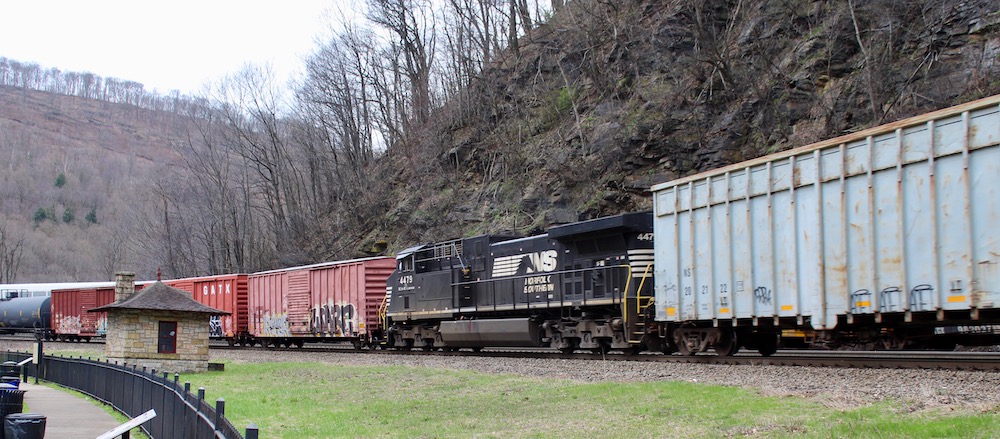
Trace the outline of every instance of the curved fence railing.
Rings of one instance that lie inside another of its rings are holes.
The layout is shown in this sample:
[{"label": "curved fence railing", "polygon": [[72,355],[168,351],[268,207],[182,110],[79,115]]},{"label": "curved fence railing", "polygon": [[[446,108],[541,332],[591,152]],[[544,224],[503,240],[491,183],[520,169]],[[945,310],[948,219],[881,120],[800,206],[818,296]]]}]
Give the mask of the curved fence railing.
[{"label": "curved fence railing", "polygon": [[[202,387],[195,393],[191,392],[190,383],[179,383],[179,375],[169,376],[166,372],[159,375],[155,370],[149,371],[132,366],[79,358],[44,356],[42,367],[29,363],[24,368],[25,379],[32,376],[81,392],[110,405],[127,416],[136,417],[151,409],[156,411],[157,416],[141,426],[142,430],[152,438],[233,439],[257,439],[259,430],[252,424],[246,429],[244,437],[225,417],[225,401],[219,397],[214,406],[205,399],[205,392]],[[3,361],[19,362],[31,357],[30,353],[6,351]]]}]

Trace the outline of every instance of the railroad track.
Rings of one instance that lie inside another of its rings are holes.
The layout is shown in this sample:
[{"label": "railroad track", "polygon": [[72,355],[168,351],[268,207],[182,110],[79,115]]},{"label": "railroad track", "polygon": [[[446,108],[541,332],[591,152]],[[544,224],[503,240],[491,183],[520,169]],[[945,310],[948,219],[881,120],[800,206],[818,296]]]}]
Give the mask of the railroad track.
[{"label": "railroad track", "polygon": [[1000,371],[1000,352],[887,351],[822,351],[782,350],[769,357],[747,353],[723,358],[712,353],[689,356],[649,354],[628,355],[616,352],[604,354],[587,353],[582,351],[571,354],[565,354],[549,349],[484,349],[479,352],[464,350],[448,352],[435,350],[431,351],[412,350],[406,351],[377,349],[358,351],[347,345],[309,344],[301,348],[266,347],[233,347],[212,344],[212,349],[234,349],[297,352],[329,352],[356,353],[362,355],[399,355],[464,356],[510,358],[526,358],[580,360],[626,361],[733,365],[770,365],[857,368],[959,370]]},{"label": "railroad track", "polygon": [[[687,356],[644,353],[636,355],[627,355],[614,351],[603,355],[581,351],[571,354],[564,354],[551,349],[539,348],[486,348],[479,352],[464,350],[450,352],[413,350],[407,351],[375,349],[358,351],[348,344],[308,344],[301,348],[293,347],[251,347],[229,346],[225,341],[211,341],[210,348],[221,350],[227,349],[252,351],[311,352],[315,353],[334,352],[364,355],[399,355],[462,356],[508,358],[657,362],[729,365],[769,365],[853,368],[1000,371],[1000,352],[888,351],[828,351],[780,350],[769,358],[751,353],[738,354],[730,357],[721,357],[711,353]],[[91,345],[100,345],[104,343],[104,339],[93,339],[89,342],[64,342],[46,341],[46,346],[57,346],[69,349]],[[30,335],[1,335],[0,340],[28,346],[36,340]]]}]

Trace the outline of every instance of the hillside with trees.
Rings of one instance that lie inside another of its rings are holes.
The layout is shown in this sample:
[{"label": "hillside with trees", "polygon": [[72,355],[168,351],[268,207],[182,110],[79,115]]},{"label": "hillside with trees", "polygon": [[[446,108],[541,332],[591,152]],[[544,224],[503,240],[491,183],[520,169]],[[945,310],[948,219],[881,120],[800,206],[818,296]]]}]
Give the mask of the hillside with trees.
[{"label": "hillside with trees", "polygon": [[140,84],[0,60],[0,152],[9,159],[0,200],[0,282],[108,279],[116,269],[136,270],[141,278],[153,278],[158,267],[172,277],[259,270],[396,251],[416,243],[491,232],[535,233],[550,225],[651,208],[651,184],[829,138],[1000,92],[1000,6],[996,2],[744,0],[698,2],[577,0],[553,2],[473,0],[367,0],[367,20],[338,27],[306,62],[306,72],[288,95],[265,66],[251,66],[219,81],[205,97],[157,96],[145,92]]}]

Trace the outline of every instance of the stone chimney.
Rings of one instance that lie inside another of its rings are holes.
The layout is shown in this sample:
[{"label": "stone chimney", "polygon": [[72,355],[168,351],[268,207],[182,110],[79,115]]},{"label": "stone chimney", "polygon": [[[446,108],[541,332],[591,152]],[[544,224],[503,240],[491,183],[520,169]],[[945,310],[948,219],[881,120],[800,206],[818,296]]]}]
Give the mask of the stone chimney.
[{"label": "stone chimney", "polygon": [[116,279],[115,294],[115,303],[121,303],[131,298],[135,295],[135,284],[134,282],[136,274],[131,272],[117,272],[115,275]]}]

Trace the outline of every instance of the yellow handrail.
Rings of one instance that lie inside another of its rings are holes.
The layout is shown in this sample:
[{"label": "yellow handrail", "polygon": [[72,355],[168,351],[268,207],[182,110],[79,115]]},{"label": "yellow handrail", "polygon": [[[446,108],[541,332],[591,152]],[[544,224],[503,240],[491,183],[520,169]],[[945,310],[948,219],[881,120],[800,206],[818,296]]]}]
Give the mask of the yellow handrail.
[{"label": "yellow handrail", "polygon": [[387,329],[387,304],[388,294],[383,297],[383,298],[379,306],[378,311],[378,317],[382,327],[382,331]]},{"label": "yellow handrail", "polygon": [[[626,339],[632,344],[632,335],[630,331],[628,331],[629,325],[628,300],[627,296],[631,282],[632,276],[631,266],[627,266],[628,278],[625,289],[625,296],[623,299],[623,312],[622,314],[626,331]],[[637,313],[642,309],[641,298],[642,300],[641,292],[645,282],[654,264],[647,264],[636,292],[636,305]],[[651,300],[654,296],[649,296]]]}]

